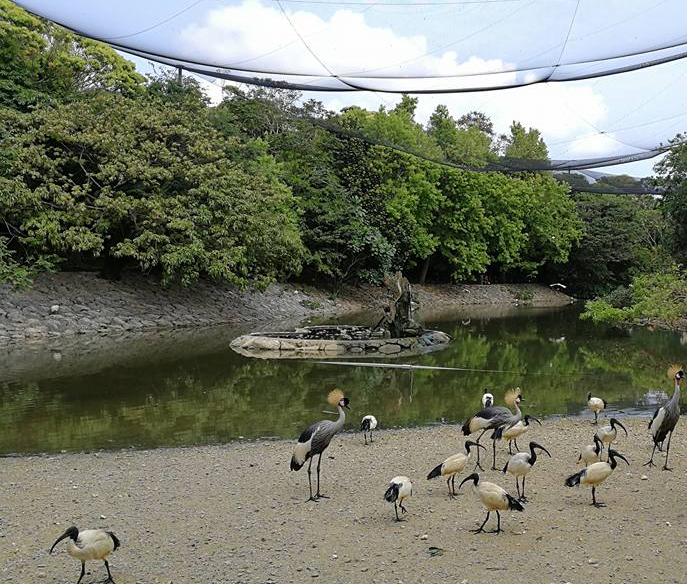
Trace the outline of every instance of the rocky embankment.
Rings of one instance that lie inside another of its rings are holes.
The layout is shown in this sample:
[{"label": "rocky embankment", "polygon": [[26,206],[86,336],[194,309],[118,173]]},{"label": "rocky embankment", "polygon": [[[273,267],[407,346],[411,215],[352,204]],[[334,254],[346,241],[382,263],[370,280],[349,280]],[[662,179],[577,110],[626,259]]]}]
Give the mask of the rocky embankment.
[{"label": "rocky embankment", "polygon": [[[345,289],[336,299],[326,290],[289,284],[272,284],[263,292],[241,290],[208,282],[200,282],[191,288],[174,287],[162,288],[155,280],[138,275],[129,275],[120,281],[107,280],[90,273],[59,273],[40,276],[29,291],[14,292],[7,287],[0,287],[0,344],[5,344],[65,336],[110,334],[214,325],[275,321],[350,313],[367,309],[378,310],[389,300],[389,290],[370,286]],[[526,284],[522,285],[468,285],[413,286],[419,305],[439,310],[465,305],[530,303],[536,305],[555,305],[569,303],[569,297],[543,286]]]}]

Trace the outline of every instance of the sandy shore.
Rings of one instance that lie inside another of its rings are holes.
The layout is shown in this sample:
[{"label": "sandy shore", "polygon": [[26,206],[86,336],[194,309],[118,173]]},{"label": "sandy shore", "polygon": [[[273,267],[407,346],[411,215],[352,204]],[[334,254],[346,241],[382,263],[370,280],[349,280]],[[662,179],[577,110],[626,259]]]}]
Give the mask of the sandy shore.
[{"label": "sandy shore", "polygon": [[[470,534],[486,515],[466,484],[457,500],[448,500],[444,480],[426,481],[427,472],[448,455],[461,450],[464,439],[457,426],[377,432],[373,446],[365,446],[360,433],[337,436],[323,461],[322,491],[333,498],[307,504],[307,473],[287,470],[293,442],[277,441],[149,451],[123,451],[2,459],[0,494],[0,581],[27,584],[77,582],[80,565],[61,548],[55,556],[48,556],[49,547],[68,525],[110,527],[122,541],[122,547],[110,559],[116,584],[201,583],[377,582],[382,583],[452,582],[456,583],[503,582],[525,577],[531,583],[686,582],[687,537],[684,496],[687,485],[687,421],[678,426],[671,452],[674,473],[641,467],[651,450],[644,419],[626,419],[630,438],[621,437],[617,448],[631,460],[631,466],[621,465],[597,493],[606,508],[591,508],[589,488],[564,488],[563,479],[576,470],[577,446],[589,443],[594,429],[588,418],[547,422],[531,431],[531,438],[548,447],[555,458],[540,457],[528,480],[529,502],[524,513],[503,513],[504,534]],[[408,513],[400,524],[393,521],[393,508],[381,499],[389,478],[402,473],[414,479],[415,496],[407,502]],[[92,563],[83,583],[102,581],[106,575],[102,563]],[[514,492],[514,478],[489,470],[485,476]],[[501,447],[498,460],[502,467],[507,456]],[[430,555],[432,547],[442,549],[442,555]]]}]

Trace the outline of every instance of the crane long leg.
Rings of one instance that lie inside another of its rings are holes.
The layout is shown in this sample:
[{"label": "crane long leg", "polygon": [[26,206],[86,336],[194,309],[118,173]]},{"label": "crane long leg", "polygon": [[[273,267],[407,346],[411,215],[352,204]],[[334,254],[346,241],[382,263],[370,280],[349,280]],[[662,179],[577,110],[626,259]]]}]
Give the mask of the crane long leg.
[{"label": "crane long leg", "polygon": [[493,461],[492,470],[498,470],[496,467],[496,440],[493,440]]},{"label": "crane long leg", "polygon": [[306,502],[311,501],[316,501],[317,499],[313,496],[312,491],[311,474],[311,470],[312,462],[313,458],[311,456],[307,471],[308,475],[310,496],[308,500],[306,500]]},{"label": "crane long leg", "polygon": [[666,457],[664,465],[662,469],[663,470],[672,471],[672,468],[667,467],[668,463],[668,460],[670,445],[671,440],[672,436],[672,431],[670,431],[668,435],[668,441],[666,449]]},{"label": "crane long leg", "polygon": [[655,466],[655,462],[654,464],[653,459],[657,446],[656,442],[655,441],[654,444],[652,451],[652,454],[650,460],[646,463],[643,464],[643,466],[648,466],[650,467]]},{"label": "crane long leg", "polygon": [[[483,471],[484,470],[480,463],[480,448],[477,448],[477,459],[475,467],[475,469],[478,468]],[[475,443],[479,444],[482,437],[487,430],[488,429],[484,429],[477,439]]]},{"label": "crane long leg", "polygon": [[112,584],[116,584],[115,583],[112,577],[107,560],[104,560],[105,566],[107,570],[108,576],[108,580],[106,581],[112,582]]},{"label": "crane long leg", "polygon": [[483,529],[487,522],[490,516],[490,511],[488,511],[485,519],[481,526],[477,529],[469,530],[474,533],[479,533],[484,531],[484,529]]},{"label": "crane long leg", "polygon": [[321,494],[320,491],[320,469],[322,453],[320,453],[318,458],[317,471],[317,490],[316,497],[319,498],[329,498],[329,497]]},{"label": "crane long leg", "polygon": [[500,527],[500,513],[497,509],[496,511],[497,517],[497,529],[493,532],[495,533],[499,533],[502,531]]},{"label": "crane long leg", "polygon": [[80,583],[85,574],[85,562],[82,562],[81,574],[77,582],[77,584],[81,584]]}]

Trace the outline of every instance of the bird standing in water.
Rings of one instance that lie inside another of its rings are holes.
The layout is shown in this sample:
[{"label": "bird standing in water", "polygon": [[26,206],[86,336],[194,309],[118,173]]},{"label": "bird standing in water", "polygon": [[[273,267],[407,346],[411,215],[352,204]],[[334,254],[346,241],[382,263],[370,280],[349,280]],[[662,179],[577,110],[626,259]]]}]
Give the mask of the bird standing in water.
[{"label": "bird standing in water", "polygon": [[400,506],[402,513],[406,513],[407,511],[403,504],[403,500],[411,496],[412,496],[412,484],[409,478],[405,476],[396,476],[390,481],[389,486],[385,493],[384,498],[386,501],[394,503],[396,517],[396,521],[401,521],[398,514],[398,509]]},{"label": "bird standing in water", "polygon": [[497,528],[493,533],[498,533],[502,531],[500,527],[500,511],[504,510],[525,511],[521,503],[510,495],[501,487],[493,483],[480,480],[479,474],[473,473],[462,481],[459,488],[466,482],[473,480],[473,490],[478,496],[482,504],[487,510],[487,515],[484,521],[479,528],[475,530],[470,530],[476,533],[484,532],[484,527],[490,516],[491,511],[496,511],[497,515]]},{"label": "bird standing in water", "polygon": [[[303,431],[298,440],[291,460],[290,467],[292,471],[298,471],[309,458],[308,473],[310,496],[308,501],[316,501],[322,498],[329,498],[320,493],[320,469],[322,452],[329,446],[332,439],[342,428],[345,422],[345,408],[350,410],[349,401],[338,388],[330,392],[327,399],[329,404],[337,407],[339,415],[337,421],[324,420],[317,422]],[[311,472],[312,460],[315,455],[319,455],[317,467],[317,494],[313,496],[312,491]]]},{"label": "bird standing in water", "polygon": [[74,525],[65,531],[54,543],[51,548],[49,553],[51,554],[58,543],[66,538],[70,539],[67,550],[71,556],[81,561],[81,574],[76,584],[80,583],[85,574],[85,562],[91,560],[102,560],[107,570],[108,578],[105,582],[114,582],[110,571],[108,562],[106,558],[120,546],[119,540],[112,532],[100,529],[79,531]]},{"label": "bird standing in water", "polygon": [[369,431],[370,443],[372,443],[372,431],[376,428],[378,423],[376,417],[372,415],[367,415],[363,417],[361,422],[360,429],[364,434],[365,444],[367,445],[367,434]]},{"label": "bird standing in water", "polygon": [[455,491],[455,475],[465,469],[471,456],[471,447],[480,448],[484,449],[483,446],[471,441],[465,441],[465,453],[459,453],[449,457],[445,461],[438,465],[428,474],[427,479],[429,480],[440,476],[444,476],[448,477],[446,481],[449,493],[449,498],[454,498],[456,494]]},{"label": "bird standing in water", "polygon": [[665,462],[662,470],[672,471],[667,465],[672,434],[680,417],[680,403],[681,383],[685,375],[681,366],[673,366],[668,371],[668,375],[674,378],[674,393],[670,400],[656,410],[652,419],[648,426],[652,436],[653,444],[651,459],[643,466],[654,466],[653,459],[657,446],[660,451],[667,436],[668,439]]}]

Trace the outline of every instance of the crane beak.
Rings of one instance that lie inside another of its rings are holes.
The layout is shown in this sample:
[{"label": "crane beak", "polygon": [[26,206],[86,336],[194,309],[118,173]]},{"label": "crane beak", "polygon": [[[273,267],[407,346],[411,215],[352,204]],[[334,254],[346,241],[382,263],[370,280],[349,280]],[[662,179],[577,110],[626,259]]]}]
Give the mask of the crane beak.
[{"label": "crane beak", "polygon": [[51,548],[49,552],[50,555],[53,551],[55,546],[61,541],[68,537],[69,537],[69,535],[68,531],[65,531],[54,543]]}]

